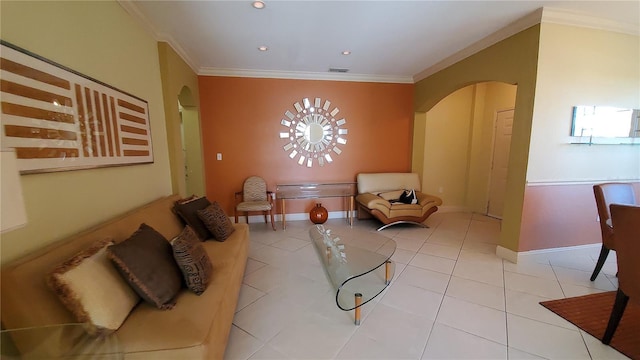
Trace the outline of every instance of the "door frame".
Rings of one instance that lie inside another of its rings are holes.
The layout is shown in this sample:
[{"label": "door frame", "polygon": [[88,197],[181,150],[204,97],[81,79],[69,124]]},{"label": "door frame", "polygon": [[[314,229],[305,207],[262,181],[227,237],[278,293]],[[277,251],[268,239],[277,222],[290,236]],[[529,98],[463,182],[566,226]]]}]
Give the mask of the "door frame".
[{"label": "door frame", "polygon": [[[489,214],[489,207],[491,199],[491,188],[493,179],[493,175],[492,173],[494,161],[496,140],[497,124],[497,120],[498,114],[502,112],[513,111],[515,116],[515,106],[505,108],[500,108],[495,111],[493,117],[493,129],[491,145],[491,157],[489,165],[489,178],[487,184],[487,200],[485,205],[485,209],[484,213],[485,215],[493,218],[502,219],[502,217],[498,217],[494,215]],[[511,141],[508,147],[511,148]]]}]

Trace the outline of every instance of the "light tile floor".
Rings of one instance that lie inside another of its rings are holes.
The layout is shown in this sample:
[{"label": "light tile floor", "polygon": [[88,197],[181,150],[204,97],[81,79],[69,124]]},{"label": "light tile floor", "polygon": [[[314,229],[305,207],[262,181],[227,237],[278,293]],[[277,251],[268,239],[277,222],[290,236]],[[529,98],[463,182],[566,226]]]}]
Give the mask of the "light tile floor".
[{"label": "light tile floor", "polygon": [[[250,225],[251,246],[245,275],[225,357],[231,359],[620,359],[627,358],[538,304],[542,301],[617,289],[615,256],[611,255],[595,282],[588,281],[599,252],[599,246],[523,256],[517,265],[495,256],[501,221],[471,213],[436,213],[427,220],[428,229],[407,225],[392,227],[376,233],[395,239],[398,247],[392,259],[396,262],[396,270],[390,286],[378,297],[362,308],[362,325],[353,325],[353,312],[342,312],[335,304],[335,295],[308,235],[309,221],[288,222],[287,230],[272,231],[269,225],[258,223]],[[333,219],[324,224],[338,233],[348,231],[362,233],[360,246],[369,246],[366,235],[380,225],[372,220],[356,221],[352,230],[343,219]]]}]

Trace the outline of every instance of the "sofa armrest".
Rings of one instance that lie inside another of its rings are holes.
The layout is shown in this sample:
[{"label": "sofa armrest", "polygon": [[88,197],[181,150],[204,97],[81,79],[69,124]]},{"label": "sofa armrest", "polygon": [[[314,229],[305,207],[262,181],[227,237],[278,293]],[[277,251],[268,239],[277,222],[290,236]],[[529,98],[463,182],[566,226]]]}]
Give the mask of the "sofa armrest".
[{"label": "sofa armrest", "polygon": [[442,205],[442,199],[433,195],[425,194],[419,191],[416,191],[416,195],[418,199],[418,203],[423,207],[430,205],[433,206],[438,206]]},{"label": "sofa armrest", "polygon": [[391,206],[390,202],[377,195],[370,193],[364,193],[356,196],[357,202],[370,209],[374,208],[378,205],[386,206],[387,208]]}]

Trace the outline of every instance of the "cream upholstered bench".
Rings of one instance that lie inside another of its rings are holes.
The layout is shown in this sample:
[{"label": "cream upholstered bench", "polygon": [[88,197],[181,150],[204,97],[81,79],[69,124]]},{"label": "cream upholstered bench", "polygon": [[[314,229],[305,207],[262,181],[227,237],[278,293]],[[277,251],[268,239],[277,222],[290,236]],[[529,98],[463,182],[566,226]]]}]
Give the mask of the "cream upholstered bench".
[{"label": "cream upholstered bench", "polygon": [[[379,231],[393,225],[404,223],[408,223],[426,227],[424,222],[430,215],[438,210],[438,206],[442,204],[442,200],[438,197],[422,193],[418,174],[414,173],[359,173],[357,177],[358,193],[356,200],[358,211],[358,220],[373,216],[384,224],[376,230]],[[417,204],[407,204],[398,201],[404,190],[414,190],[417,200]]]}]

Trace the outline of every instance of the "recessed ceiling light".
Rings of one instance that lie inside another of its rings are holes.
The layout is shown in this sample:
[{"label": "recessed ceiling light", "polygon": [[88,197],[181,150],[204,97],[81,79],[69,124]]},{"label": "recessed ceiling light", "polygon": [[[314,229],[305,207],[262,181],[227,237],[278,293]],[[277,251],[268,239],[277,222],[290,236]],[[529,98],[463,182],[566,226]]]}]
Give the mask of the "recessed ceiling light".
[{"label": "recessed ceiling light", "polygon": [[343,55],[350,55],[351,53],[351,51],[347,50],[343,51],[340,53]]},{"label": "recessed ceiling light", "polygon": [[252,2],[252,6],[257,9],[261,9],[265,8],[266,4],[262,1],[261,0],[257,0]]},{"label": "recessed ceiling light", "polygon": [[257,48],[261,51],[267,51],[268,49],[268,47],[266,46],[260,46]]}]

